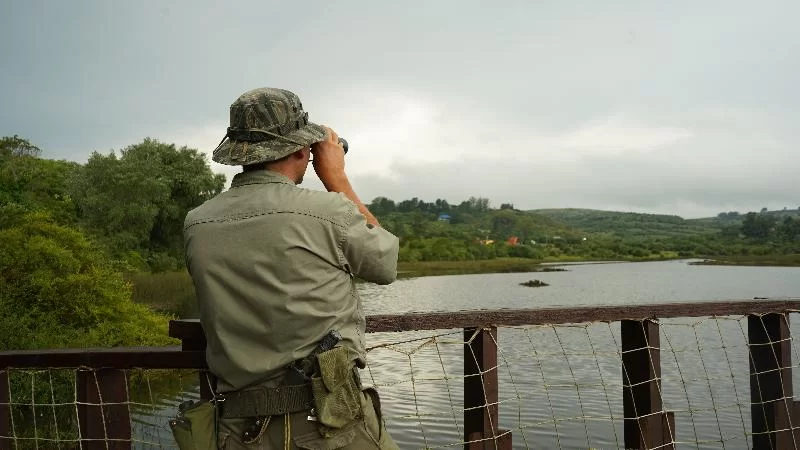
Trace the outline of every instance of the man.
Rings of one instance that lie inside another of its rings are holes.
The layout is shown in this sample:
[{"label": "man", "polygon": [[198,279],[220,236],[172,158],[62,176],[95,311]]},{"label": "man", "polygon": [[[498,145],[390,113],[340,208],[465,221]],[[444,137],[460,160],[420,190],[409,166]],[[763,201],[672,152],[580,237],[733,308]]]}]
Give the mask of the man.
[{"label": "man", "polygon": [[[334,130],[309,122],[297,95],[283,89],[260,88],[244,93],[231,105],[229,132],[213,153],[213,160],[222,164],[243,166],[243,171],[234,177],[231,188],[188,213],[184,228],[188,268],[196,289],[201,322],[207,338],[207,359],[210,370],[217,378],[221,418],[218,435],[218,448],[389,449],[398,448],[385,430],[375,390],[362,391],[356,367],[365,367],[365,320],[355,284],[355,276],[381,285],[395,281],[399,240],[383,228],[356,195],[345,173],[344,151]],[[298,188],[313,154],[313,167],[328,192]]]}]

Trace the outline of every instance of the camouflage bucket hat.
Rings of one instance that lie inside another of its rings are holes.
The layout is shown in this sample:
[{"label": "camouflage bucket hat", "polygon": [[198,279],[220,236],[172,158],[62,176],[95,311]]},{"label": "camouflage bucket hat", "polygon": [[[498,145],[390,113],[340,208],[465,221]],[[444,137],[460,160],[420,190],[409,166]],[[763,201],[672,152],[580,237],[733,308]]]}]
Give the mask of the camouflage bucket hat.
[{"label": "camouflage bucket hat", "polygon": [[325,139],[327,133],[324,128],[316,124],[308,122],[308,114],[304,112],[298,96],[288,90],[269,88],[260,88],[243,93],[230,107],[230,125],[224,138],[213,152],[213,162],[229,165],[247,165],[278,160],[300,149]]}]

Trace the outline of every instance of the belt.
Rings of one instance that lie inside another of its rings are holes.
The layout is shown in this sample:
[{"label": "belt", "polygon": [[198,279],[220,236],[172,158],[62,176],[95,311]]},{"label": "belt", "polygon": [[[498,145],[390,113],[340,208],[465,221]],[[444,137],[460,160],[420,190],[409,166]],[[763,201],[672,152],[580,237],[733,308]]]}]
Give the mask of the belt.
[{"label": "belt", "polygon": [[259,387],[218,395],[216,399],[221,408],[221,418],[241,418],[279,415],[307,410],[313,408],[313,396],[310,384],[301,384],[299,385],[285,385],[274,387]]},{"label": "belt", "polygon": [[[217,395],[215,399],[220,407],[222,418],[245,418],[278,415],[311,410],[314,406],[314,398],[310,382],[302,384],[283,385],[272,387],[255,387]],[[353,367],[352,374],[359,388],[362,386],[358,369]]]}]

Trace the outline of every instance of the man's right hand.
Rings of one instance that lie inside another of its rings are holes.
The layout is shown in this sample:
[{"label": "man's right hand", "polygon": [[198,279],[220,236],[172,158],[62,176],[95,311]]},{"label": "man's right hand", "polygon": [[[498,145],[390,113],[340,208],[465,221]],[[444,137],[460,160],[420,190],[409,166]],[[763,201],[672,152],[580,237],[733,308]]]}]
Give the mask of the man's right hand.
[{"label": "man's right hand", "polygon": [[313,156],[313,167],[318,177],[329,192],[339,192],[343,194],[355,203],[360,213],[365,216],[367,223],[376,226],[380,226],[379,222],[358,197],[352,187],[345,173],[344,149],[340,143],[338,136],[331,128],[323,126],[327,132],[326,140],[311,145],[311,152]]},{"label": "man's right hand", "polygon": [[311,152],[314,158],[312,164],[317,175],[328,191],[337,192],[345,192],[351,188],[345,172],[344,150],[342,146],[339,142],[338,135],[329,127],[323,126],[327,132],[326,139],[311,145]]}]

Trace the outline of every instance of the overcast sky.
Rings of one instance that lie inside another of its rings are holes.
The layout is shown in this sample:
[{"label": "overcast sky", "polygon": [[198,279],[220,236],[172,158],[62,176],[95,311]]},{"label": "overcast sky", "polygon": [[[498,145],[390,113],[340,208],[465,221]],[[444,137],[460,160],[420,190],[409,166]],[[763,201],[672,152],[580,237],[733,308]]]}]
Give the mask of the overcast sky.
[{"label": "overcast sky", "polygon": [[[211,153],[228,126],[228,107],[242,92],[258,87],[281,87],[298,93],[313,122],[329,125],[349,141],[348,174],[365,202],[382,195],[397,201],[414,197],[430,201],[440,198],[457,203],[471,196],[488,197],[493,206],[511,202],[519,209],[575,207],[675,214],[687,217],[709,216],[728,210],[800,208],[800,26],[800,2],[701,2],[530,1],[512,2],[430,1],[411,2],[349,1],[156,2],[54,0],[50,1],[5,1],[0,8],[0,136],[19,134],[42,148],[44,157],[85,162],[92,151],[118,150],[149,137]],[[231,176],[240,169],[213,164],[212,169]],[[318,180],[310,173],[303,185],[322,189]]]}]

